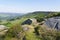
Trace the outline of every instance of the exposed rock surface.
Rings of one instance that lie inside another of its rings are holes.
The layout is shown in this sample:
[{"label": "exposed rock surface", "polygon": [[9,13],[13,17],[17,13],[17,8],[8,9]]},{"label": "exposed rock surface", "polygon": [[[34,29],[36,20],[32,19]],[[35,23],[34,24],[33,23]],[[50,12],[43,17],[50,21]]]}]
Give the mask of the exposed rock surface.
[{"label": "exposed rock surface", "polygon": [[28,24],[29,26],[32,22],[32,20],[28,19],[21,24],[23,25]]},{"label": "exposed rock surface", "polygon": [[37,22],[38,21],[34,18],[30,19],[28,19],[23,22],[22,25],[28,24],[29,25],[33,24],[31,23],[36,24]]},{"label": "exposed rock surface", "polygon": [[5,34],[8,30],[8,28],[6,26],[2,25],[0,25],[0,37],[1,35],[5,35]]},{"label": "exposed rock surface", "polygon": [[60,30],[60,17],[52,17],[54,18],[50,18],[45,21],[45,24],[50,27],[53,28]]}]

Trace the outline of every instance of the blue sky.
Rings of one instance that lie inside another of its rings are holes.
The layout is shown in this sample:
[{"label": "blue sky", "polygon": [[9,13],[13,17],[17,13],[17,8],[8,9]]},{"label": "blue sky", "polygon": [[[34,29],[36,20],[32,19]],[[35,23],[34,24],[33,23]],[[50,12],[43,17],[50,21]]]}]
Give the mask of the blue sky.
[{"label": "blue sky", "polygon": [[36,11],[60,11],[60,0],[0,0],[0,12],[10,12],[23,13],[31,12]]}]

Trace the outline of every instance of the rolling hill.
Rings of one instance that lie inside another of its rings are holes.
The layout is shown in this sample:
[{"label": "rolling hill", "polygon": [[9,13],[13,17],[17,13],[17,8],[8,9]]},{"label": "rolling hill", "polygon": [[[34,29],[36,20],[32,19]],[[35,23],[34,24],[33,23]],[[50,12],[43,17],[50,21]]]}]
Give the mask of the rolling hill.
[{"label": "rolling hill", "polygon": [[17,17],[19,17],[23,15],[22,13],[0,13],[0,20],[6,20],[13,19]]},{"label": "rolling hill", "polygon": [[57,13],[55,12],[51,12],[39,11],[34,11],[36,12],[31,12],[24,15],[23,17],[28,18],[40,17],[44,17],[51,13],[52,14],[53,13]]}]

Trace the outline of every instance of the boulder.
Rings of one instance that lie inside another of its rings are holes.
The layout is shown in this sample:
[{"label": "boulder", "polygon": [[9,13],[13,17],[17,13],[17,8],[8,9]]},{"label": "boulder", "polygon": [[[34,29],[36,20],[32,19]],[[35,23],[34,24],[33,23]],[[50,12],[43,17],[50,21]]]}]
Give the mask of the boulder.
[{"label": "boulder", "polygon": [[28,24],[28,25],[32,24],[32,20],[28,19],[21,24],[23,25]]},{"label": "boulder", "polygon": [[6,26],[2,25],[0,25],[0,36],[3,35],[5,35],[8,30],[8,28]]},{"label": "boulder", "polygon": [[54,17],[52,18],[48,18],[45,22],[45,24],[49,27],[60,30],[60,17]]}]

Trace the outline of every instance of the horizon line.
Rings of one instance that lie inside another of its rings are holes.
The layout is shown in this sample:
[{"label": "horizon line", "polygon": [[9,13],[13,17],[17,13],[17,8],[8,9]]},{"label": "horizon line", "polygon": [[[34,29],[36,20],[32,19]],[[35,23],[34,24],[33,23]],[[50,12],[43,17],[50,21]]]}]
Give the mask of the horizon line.
[{"label": "horizon line", "polygon": [[[60,11],[33,11],[29,12],[25,12],[27,13],[38,12],[60,12]],[[23,13],[26,14],[24,12],[0,12],[1,13]]]}]

